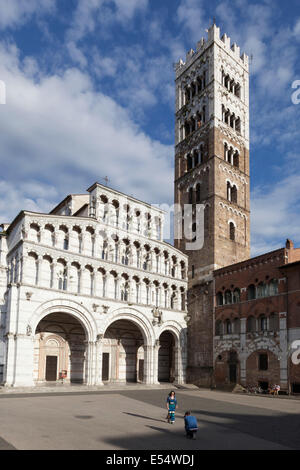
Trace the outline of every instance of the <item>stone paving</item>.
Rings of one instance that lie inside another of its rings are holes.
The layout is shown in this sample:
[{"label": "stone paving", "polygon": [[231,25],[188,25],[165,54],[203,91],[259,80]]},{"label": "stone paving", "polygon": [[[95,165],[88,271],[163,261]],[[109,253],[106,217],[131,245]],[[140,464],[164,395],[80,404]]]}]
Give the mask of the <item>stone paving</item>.
[{"label": "stone paving", "polygon": [[[52,387],[56,390],[50,394],[47,386],[43,392],[27,393],[23,391],[0,394],[0,414],[1,418],[0,439],[0,450],[8,449],[31,450],[92,450],[96,449],[117,450],[134,449],[138,450],[203,449],[262,449],[267,450],[300,449],[300,401],[278,398],[268,399],[264,397],[242,395],[198,389],[194,387],[181,387],[175,390],[179,405],[175,424],[171,425],[166,422],[166,410],[165,403],[167,394],[174,385],[167,384],[155,387],[135,386],[103,387],[99,390],[88,390],[84,387]],[[187,440],[184,434],[183,415],[188,408],[196,415],[200,426],[196,441]]]}]

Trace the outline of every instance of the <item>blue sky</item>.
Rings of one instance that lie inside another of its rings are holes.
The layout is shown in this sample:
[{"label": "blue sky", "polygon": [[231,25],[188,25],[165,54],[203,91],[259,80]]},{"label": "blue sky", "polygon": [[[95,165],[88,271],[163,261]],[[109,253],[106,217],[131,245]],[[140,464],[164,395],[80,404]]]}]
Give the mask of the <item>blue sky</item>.
[{"label": "blue sky", "polygon": [[284,4],[277,0],[254,1],[238,0],[212,1],[190,0],[0,0],[0,79],[6,83],[7,91],[6,105],[0,105],[0,221],[8,222],[22,209],[47,211],[69,193],[82,193],[95,181],[102,182],[101,177],[110,176],[110,186],[150,203],[173,203],[174,87],[173,63],[185,57],[186,51],[195,45],[215,17],[222,34],[226,32],[252,58],[250,85],[251,114],[250,119],[252,256],[284,245],[286,237],[292,238],[300,247],[300,106],[291,103],[292,83],[300,78],[300,9],[298,0],[290,0]]}]

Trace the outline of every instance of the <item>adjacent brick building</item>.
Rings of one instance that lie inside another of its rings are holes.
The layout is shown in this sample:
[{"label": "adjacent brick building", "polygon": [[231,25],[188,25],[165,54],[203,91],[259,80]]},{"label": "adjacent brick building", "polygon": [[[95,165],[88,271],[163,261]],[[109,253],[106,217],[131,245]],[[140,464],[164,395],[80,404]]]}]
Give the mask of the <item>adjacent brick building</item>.
[{"label": "adjacent brick building", "polygon": [[292,364],[291,355],[295,351],[292,347],[294,341],[300,338],[300,249],[295,249],[291,241],[287,240],[285,248],[279,249],[218,270],[214,271],[215,289],[214,330],[214,379],[217,387],[238,383],[245,385],[259,385],[263,388],[267,388],[275,383],[280,385],[282,390],[293,392],[298,392],[300,387],[300,365]]}]

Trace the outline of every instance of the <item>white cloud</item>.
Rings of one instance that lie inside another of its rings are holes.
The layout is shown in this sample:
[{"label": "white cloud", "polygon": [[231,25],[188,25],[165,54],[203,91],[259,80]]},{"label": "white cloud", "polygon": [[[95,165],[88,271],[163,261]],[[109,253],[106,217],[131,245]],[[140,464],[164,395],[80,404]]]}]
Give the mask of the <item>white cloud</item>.
[{"label": "white cloud", "polygon": [[7,48],[2,45],[0,49],[0,76],[7,84],[7,105],[0,107],[0,144],[1,148],[0,163],[8,188],[16,189],[8,191],[6,186],[0,187],[0,197],[2,204],[0,211],[0,219],[16,216],[15,212],[23,208],[26,201],[27,208],[43,209],[53,203],[54,195],[53,191],[40,197],[35,189],[30,196],[30,186],[24,190],[24,183],[29,180],[35,185],[56,188],[58,200],[71,192],[82,192],[96,180],[108,175],[113,187],[152,203],[168,202],[172,200],[173,164],[173,148],[152,140],[132,122],[126,110],[109,97],[94,90],[89,76],[75,69],[68,69],[62,75],[41,76],[37,79],[33,79],[19,58],[17,49],[13,46]]},{"label": "white cloud", "polygon": [[94,32],[97,26],[101,25],[101,30],[98,31],[102,33],[114,24],[119,23],[125,25],[138,13],[146,10],[148,6],[148,0],[78,0],[78,4],[73,16],[70,28],[67,32],[67,37],[68,41],[78,41],[88,34]]},{"label": "white cloud", "polygon": [[300,173],[289,174],[271,185],[262,187],[257,187],[253,193],[251,199],[252,255],[265,251],[270,251],[284,245],[286,239],[290,238],[299,244],[300,240],[300,222],[299,218],[300,208],[300,195],[299,191],[300,181]]},{"label": "white cloud", "polygon": [[205,21],[205,11],[202,0],[181,0],[177,10],[177,19],[182,26],[191,34],[190,39],[196,43],[203,35],[203,31],[208,27]]},{"label": "white cloud", "polygon": [[56,0],[1,0],[0,5],[0,28],[3,29],[9,27],[13,27],[28,20],[34,13],[39,15],[44,14],[51,13],[55,10]]}]

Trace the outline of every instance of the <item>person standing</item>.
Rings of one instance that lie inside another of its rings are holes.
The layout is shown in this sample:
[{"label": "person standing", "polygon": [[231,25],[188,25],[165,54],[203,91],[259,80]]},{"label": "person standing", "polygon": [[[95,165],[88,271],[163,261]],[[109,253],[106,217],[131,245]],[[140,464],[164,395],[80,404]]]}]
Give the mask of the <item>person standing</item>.
[{"label": "person standing", "polygon": [[168,415],[167,417],[168,423],[174,424],[175,420],[175,411],[177,408],[177,402],[174,391],[171,391],[168,396],[167,401],[167,405]]}]

